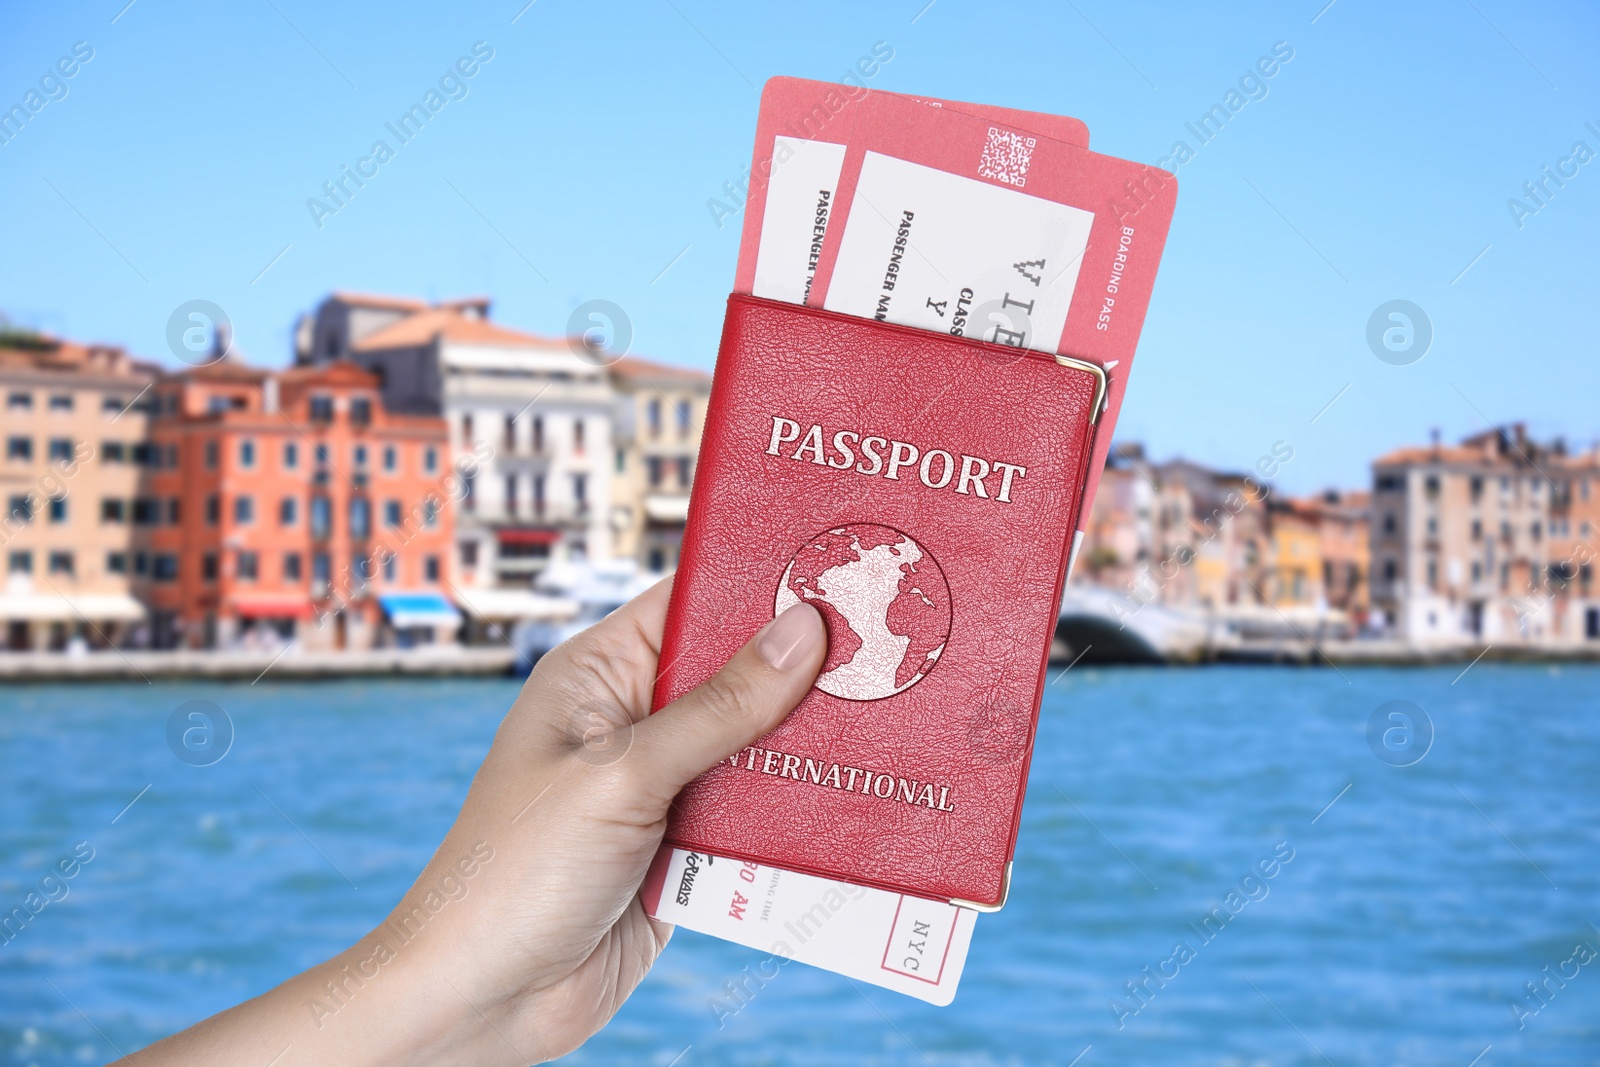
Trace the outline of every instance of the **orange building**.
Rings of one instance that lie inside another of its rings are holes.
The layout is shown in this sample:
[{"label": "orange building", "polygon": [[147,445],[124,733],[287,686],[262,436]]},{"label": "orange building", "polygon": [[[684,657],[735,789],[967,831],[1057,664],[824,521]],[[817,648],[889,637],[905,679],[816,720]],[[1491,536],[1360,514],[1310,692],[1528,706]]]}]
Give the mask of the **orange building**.
[{"label": "orange building", "polygon": [[460,618],[447,598],[454,500],[461,484],[447,461],[447,427],[440,417],[392,414],[383,407],[378,377],[347,362],[274,373],[225,359],[163,378],[156,386],[150,429],[152,460],[132,508],[137,526],[133,573],[150,612],[155,647],[271,648],[291,641],[309,649],[366,648],[450,639]]}]

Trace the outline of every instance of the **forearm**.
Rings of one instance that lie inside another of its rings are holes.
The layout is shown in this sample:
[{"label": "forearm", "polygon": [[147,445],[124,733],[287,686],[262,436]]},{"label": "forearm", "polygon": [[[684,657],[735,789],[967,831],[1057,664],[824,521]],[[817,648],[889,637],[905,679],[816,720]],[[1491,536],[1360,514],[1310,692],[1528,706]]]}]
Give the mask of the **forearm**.
[{"label": "forearm", "polygon": [[471,1004],[419,946],[403,944],[388,921],[348,950],[267,992],[126,1058],[130,1067],[213,1067],[236,1064],[246,1067],[299,1067],[508,1062],[512,1053],[483,1012]]}]

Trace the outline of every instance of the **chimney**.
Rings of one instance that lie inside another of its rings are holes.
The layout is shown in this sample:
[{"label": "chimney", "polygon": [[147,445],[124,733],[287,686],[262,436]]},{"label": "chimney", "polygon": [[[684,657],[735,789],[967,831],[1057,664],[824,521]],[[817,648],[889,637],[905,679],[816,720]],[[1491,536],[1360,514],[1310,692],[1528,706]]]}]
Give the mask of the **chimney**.
[{"label": "chimney", "polygon": [[299,365],[311,363],[314,335],[314,320],[310,314],[302,314],[297,320],[294,330],[293,338],[295,363]]},{"label": "chimney", "polygon": [[272,413],[279,411],[279,381],[277,375],[268,375],[262,383],[262,391],[265,411]]}]

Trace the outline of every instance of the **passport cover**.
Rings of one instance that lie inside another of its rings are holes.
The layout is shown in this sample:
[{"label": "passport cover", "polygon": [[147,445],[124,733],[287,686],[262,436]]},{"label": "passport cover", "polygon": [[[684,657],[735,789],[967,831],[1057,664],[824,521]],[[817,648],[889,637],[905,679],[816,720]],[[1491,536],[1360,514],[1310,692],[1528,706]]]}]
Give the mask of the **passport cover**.
[{"label": "passport cover", "polygon": [[815,604],[828,625],[829,651],[817,684],[779,728],[691,783],[675,802],[666,840],[679,847],[920,896],[991,908],[1004,901],[1051,642],[1105,385],[1093,367],[1060,357],[736,294],[729,300],[682,549],[667,618],[653,708],[658,709],[712,676],[759,627],[800,598]]}]

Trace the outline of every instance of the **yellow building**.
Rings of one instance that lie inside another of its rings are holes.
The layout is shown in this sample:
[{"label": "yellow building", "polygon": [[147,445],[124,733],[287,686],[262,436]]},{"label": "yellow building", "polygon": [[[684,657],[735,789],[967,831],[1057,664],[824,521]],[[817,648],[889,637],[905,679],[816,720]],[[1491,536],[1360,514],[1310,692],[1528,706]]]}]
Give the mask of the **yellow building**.
[{"label": "yellow building", "polygon": [[616,557],[636,559],[642,568],[652,573],[667,573],[676,569],[711,384],[710,375],[698,370],[668,366],[628,356],[610,369],[617,400],[611,522]]},{"label": "yellow building", "polygon": [[147,391],[157,368],[131,359],[122,348],[75,343],[25,332],[0,330],[0,405],[4,454],[0,461],[0,551],[4,557],[4,584],[0,586],[0,624],[5,625],[3,648],[14,651],[76,647],[101,648],[140,643],[144,610],[130,593],[130,580],[142,561],[133,549],[132,526],[166,521],[166,516],[139,494],[143,474],[166,458],[147,444]]},{"label": "yellow building", "polygon": [[1264,592],[1270,604],[1279,608],[1309,608],[1320,612],[1327,607],[1323,579],[1322,536],[1318,511],[1302,502],[1293,500],[1269,500],[1269,552]]}]

